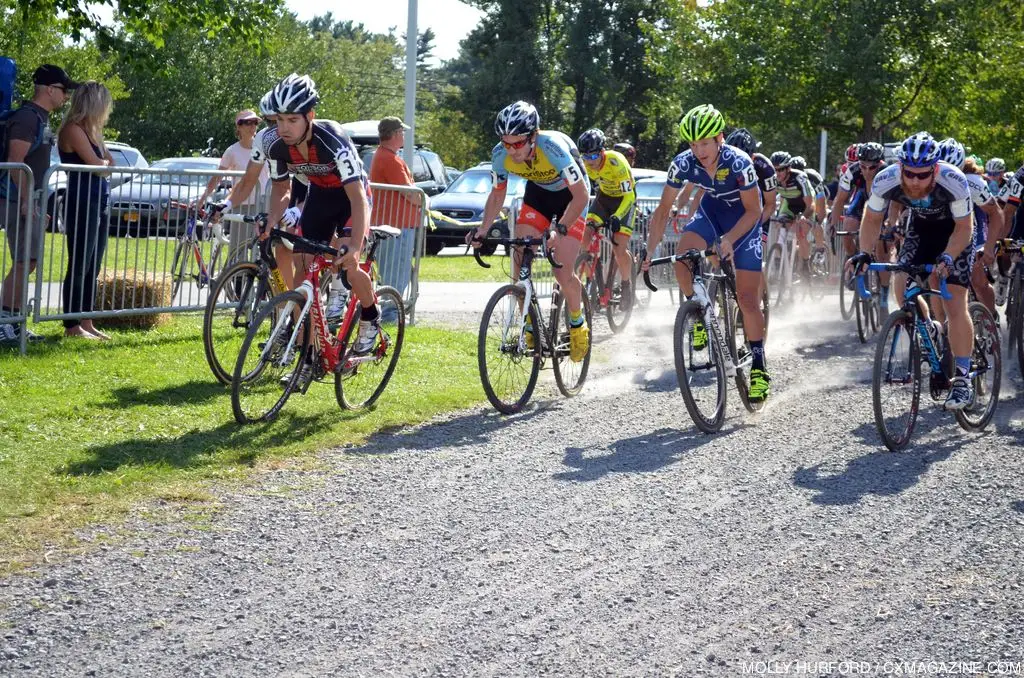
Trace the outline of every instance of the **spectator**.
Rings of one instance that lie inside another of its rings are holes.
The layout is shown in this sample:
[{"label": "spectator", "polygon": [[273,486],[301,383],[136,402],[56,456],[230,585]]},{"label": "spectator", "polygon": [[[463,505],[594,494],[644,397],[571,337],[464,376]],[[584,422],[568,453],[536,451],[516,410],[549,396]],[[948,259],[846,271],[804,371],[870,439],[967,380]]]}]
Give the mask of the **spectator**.
[{"label": "spectator", "polygon": [[[97,173],[69,171],[67,176],[66,209],[66,234],[69,257],[63,292],[64,313],[69,314],[87,313],[94,310],[97,277],[107,244],[108,229],[105,218],[109,196],[109,173]],[[103,131],[112,109],[112,96],[107,87],[95,81],[88,81],[79,86],[72,97],[71,106],[58,133],[58,149],[61,163],[112,167],[114,161],[104,142]],[[91,319],[65,319],[65,336],[105,340],[110,338],[95,328]]]},{"label": "spectator", "polygon": [[[413,254],[418,228],[422,222],[421,209],[422,195],[395,191],[378,191],[374,195],[371,223],[377,225],[386,224],[402,229],[402,235],[397,239],[385,241],[379,249],[380,270],[383,284],[395,287],[403,297],[411,277]],[[384,117],[378,124],[380,144],[372,159],[369,175],[370,181],[374,183],[404,186],[414,186],[413,176],[405,162],[398,155],[405,142],[405,130],[410,129],[397,117]]]},{"label": "spectator", "polygon": [[[6,162],[27,164],[32,169],[34,186],[27,186],[27,176],[19,172],[4,173],[0,178],[0,222],[4,226],[13,264],[0,287],[0,315],[15,316],[20,315],[26,274],[31,274],[37,266],[36,258],[44,228],[38,195],[44,188],[45,174],[50,165],[50,155],[54,136],[49,125],[49,114],[65,105],[69,92],[79,86],[61,68],[48,64],[39,67],[33,74],[34,95],[7,119],[7,137]],[[21,326],[0,323],[0,343],[20,343]],[[41,338],[26,329],[27,338],[34,341]],[[27,228],[30,208],[34,211],[31,228]],[[25,241],[29,243],[27,256],[25,250]]]},{"label": "spectator", "polygon": [[[258,114],[251,110],[242,110],[235,117],[235,131],[238,141],[226,149],[221,158],[219,169],[245,172],[251,159],[253,143],[261,119]],[[259,176],[257,191],[250,192],[247,198],[239,203],[240,211],[250,215],[258,212],[266,200],[266,190],[269,180],[269,170],[265,162]],[[249,240],[251,228],[243,225],[233,224],[230,234],[229,252],[235,253],[237,246]],[[207,199],[215,190],[222,180],[222,176],[212,176],[204,192],[197,202],[199,206],[204,205]]]}]

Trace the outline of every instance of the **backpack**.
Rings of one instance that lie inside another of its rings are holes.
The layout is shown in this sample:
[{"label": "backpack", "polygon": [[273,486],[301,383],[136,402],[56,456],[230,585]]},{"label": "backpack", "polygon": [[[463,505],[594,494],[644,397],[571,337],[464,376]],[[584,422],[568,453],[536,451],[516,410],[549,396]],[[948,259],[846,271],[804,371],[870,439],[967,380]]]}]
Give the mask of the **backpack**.
[{"label": "backpack", "polygon": [[[12,107],[16,86],[17,69],[15,61],[7,57],[0,57],[0,162],[7,162],[7,122],[17,109]],[[27,155],[37,150],[42,143],[46,122],[38,113],[40,124],[36,135],[31,144]]]}]

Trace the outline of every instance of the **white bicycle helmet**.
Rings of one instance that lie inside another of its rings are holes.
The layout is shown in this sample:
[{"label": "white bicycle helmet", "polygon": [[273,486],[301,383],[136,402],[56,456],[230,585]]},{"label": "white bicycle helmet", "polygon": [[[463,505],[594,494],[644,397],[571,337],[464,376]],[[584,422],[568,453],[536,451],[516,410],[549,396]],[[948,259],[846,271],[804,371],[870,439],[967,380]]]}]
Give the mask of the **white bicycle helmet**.
[{"label": "white bicycle helmet", "polygon": [[994,157],[985,162],[985,171],[991,174],[1006,172],[1006,165],[1004,160],[998,157]]},{"label": "white bicycle helmet", "polygon": [[495,131],[498,136],[511,136],[528,135],[540,128],[540,121],[539,114],[533,105],[524,101],[517,101],[503,108],[498,114],[495,121]]},{"label": "white bicycle helmet", "polygon": [[897,153],[898,160],[905,166],[918,168],[933,167],[939,159],[939,145],[936,141],[928,132],[922,131],[907,138],[903,143]]},{"label": "white bicycle helmet", "polygon": [[302,76],[292,73],[276,85],[271,93],[272,101],[271,105],[276,114],[305,114],[314,108],[318,102],[318,93],[314,82],[308,75]]},{"label": "white bicycle helmet", "polygon": [[946,138],[939,143],[939,159],[960,169],[964,167],[966,156],[964,147],[955,138]]},{"label": "white bicycle helmet", "polygon": [[265,117],[268,116],[277,115],[277,111],[273,107],[273,90],[266,93],[261,99],[259,103],[259,111],[261,115]]}]

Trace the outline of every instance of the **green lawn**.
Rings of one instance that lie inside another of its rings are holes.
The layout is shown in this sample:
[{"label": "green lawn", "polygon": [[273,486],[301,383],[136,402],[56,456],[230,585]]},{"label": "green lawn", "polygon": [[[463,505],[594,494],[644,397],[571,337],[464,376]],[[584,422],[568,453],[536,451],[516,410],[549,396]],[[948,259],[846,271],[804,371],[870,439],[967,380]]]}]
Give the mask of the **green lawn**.
[{"label": "green lawn", "polygon": [[[141,239],[109,237],[104,258],[104,265],[108,271],[132,269],[156,272],[166,271],[170,269],[177,240],[165,238],[147,238]],[[63,234],[47,233],[46,238],[45,253],[41,270],[44,282],[57,282],[63,280],[66,272],[68,254],[66,240]],[[2,270],[10,270],[10,253],[4,248]],[[204,257],[209,257],[211,244],[207,242],[202,244]],[[221,260],[226,257],[222,250]]]},{"label": "green lawn", "polygon": [[504,251],[499,248],[499,254],[489,257],[483,257],[484,261],[490,264],[492,268],[487,269],[480,267],[471,254],[463,256],[422,256],[420,264],[420,280],[436,282],[509,282],[508,272],[510,264],[510,259],[500,254]]},{"label": "green lawn", "polygon": [[45,343],[31,346],[27,358],[8,351],[0,354],[0,391],[7,395],[0,417],[0,573],[38,560],[49,547],[74,547],[73,528],[92,523],[116,523],[129,512],[150,511],[158,505],[203,507],[212,498],[203,485],[217,479],[243,479],[259,469],[274,465],[310,463],[314,452],[347,443],[358,443],[382,429],[420,422],[442,412],[467,407],[484,400],[476,367],[475,334],[410,326],[396,373],[377,408],[364,414],[340,411],[332,384],[314,384],[306,395],[293,396],[276,422],[268,425],[241,427],[232,418],[229,389],[215,382],[204,359],[198,317],[176,317],[169,325],[147,332],[113,332],[114,340],[106,343],[59,339],[60,324],[41,324],[33,329],[51,335]]}]

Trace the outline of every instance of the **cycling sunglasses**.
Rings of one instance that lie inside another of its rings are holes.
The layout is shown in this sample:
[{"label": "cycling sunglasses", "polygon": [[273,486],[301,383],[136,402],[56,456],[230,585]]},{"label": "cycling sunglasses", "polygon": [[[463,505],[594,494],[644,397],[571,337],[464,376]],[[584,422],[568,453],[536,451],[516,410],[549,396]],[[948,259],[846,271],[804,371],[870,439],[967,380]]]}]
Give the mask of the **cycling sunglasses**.
[{"label": "cycling sunglasses", "polygon": [[598,160],[601,156],[601,151],[591,153],[585,153],[581,156],[586,160]]},{"label": "cycling sunglasses", "polygon": [[860,169],[873,171],[877,170],[881,167],[881,163],[875,163],[867,164],[860,161]]},{"label": "cycling sunglasses", "polygon": [[527,145],[530,141],[529,136],[525,139],[517,142],[506,142],[502,140],[502,144],[506,150],[515,150],[520,149]]},{"label": "cycling sunglasses", "polygon": [[913,172],[907,169],[903,169],[902,174],[905,178],[923,181],[932,177],[934,170],[930,169],[923,172]]}]

